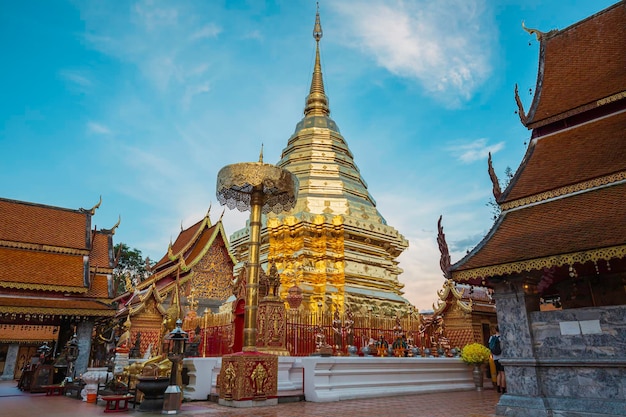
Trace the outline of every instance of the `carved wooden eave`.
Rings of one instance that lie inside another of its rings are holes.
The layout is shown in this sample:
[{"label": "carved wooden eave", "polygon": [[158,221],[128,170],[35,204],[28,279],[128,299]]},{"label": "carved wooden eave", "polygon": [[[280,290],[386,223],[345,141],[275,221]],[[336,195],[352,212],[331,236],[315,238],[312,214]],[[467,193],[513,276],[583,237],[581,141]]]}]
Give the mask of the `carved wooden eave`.
[{"label": "carved wooden eave", "polygon": [[626,245],[621,246],[611,247],[551,256],[485,267],[458,271],[453,271],[453,276],[456,281],[468,281],[478,279],[484,280],[491,277],[529,272],[555,266],[559,267],[567,265],[572,265],[576,263],[597,262],[603,260],[626,258]]},{"label": "carved wooden eave", "polygon": [[0,288],[8,288],[26,290],[50,291],[55,292],[60,292],[76,294],[81,294],[85,293],[89,291],[89,287],[68,286],[43,284],[0,281]]}]

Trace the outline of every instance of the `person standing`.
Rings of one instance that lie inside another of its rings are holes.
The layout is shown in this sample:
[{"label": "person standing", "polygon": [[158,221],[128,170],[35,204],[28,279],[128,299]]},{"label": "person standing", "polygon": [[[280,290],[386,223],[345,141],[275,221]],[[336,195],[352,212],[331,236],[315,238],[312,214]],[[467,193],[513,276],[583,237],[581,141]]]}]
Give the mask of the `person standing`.
[{"label": "person standing", "polygon": [[492,335],[489,340],[489,348],[492,354],[495,365],[496,371],[496,377],[497,393],[506,393],[506,381],[504,369],[500,362],[502,351],[501,339],[499,331],[499,326],[495,326],[495,334]]}]

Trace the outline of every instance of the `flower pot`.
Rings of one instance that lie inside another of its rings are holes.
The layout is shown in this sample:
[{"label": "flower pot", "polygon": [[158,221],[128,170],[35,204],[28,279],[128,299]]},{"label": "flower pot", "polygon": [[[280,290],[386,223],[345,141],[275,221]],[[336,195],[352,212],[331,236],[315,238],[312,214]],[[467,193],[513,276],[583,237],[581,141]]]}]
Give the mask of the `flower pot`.
[{"label": "flower pot", "polygon": [[482,391],[483,389],[483,380],[484,376],[482,366],[481,364],[477,365],[474,365],[473,372],[472,370],[473,376],[473,380],[477,391]]}]

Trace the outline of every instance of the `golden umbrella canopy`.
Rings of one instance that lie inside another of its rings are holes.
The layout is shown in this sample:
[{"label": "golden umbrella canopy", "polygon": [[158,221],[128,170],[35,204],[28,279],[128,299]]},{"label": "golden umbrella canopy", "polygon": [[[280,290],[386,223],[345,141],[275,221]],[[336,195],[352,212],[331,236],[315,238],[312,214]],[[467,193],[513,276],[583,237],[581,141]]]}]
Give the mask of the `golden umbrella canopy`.
[{"label": "golden umbrella canopy", "polygon": [[249,270],[246,291],[246,303],[244,317],[244,351],[256,351],[256,320],[258,307],[259,263],[259,251],[261,220],[261,213],[273,212],[277,214],[283,211],[292,209],[296,204],[299,185],[297,177],[289,171],[270,164],[262,163],[262,151],[259,162],[241,163],[225,166],[219,171],[217,181],[217,198],[220,203],[232,209],[237,208],[240,212],[251,210],[250,219],[250,246],[248,264]]}]

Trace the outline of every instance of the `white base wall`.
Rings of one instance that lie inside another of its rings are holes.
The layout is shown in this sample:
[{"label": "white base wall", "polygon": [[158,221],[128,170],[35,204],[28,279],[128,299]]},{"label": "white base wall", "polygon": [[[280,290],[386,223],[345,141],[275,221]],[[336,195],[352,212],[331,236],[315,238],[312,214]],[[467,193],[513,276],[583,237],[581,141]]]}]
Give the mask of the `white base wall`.
[{"label": "white base wall", "polygon": [[471,369],[457,358],[386,358],[374,357],[370,358],[350,357],[308,357],[301,358],[304,369],[304,392],[306,401],[321,402],[411,394],[468,390],[475,389]]},{"label": "white base wall", "polygon": [[[471,369],[457,358],[422,358],[338,357],[297,357],[279,356],[278,361],[278,397],[304,393],[306,401],[321,402],[411,394],[468,390],[475,389]],[[183,363],[188,369],[190,381],[183,391],[185,400],[207,400],[209,395],[217,393],[217,380],[222,362],[221,358],[186,358]]]}]

